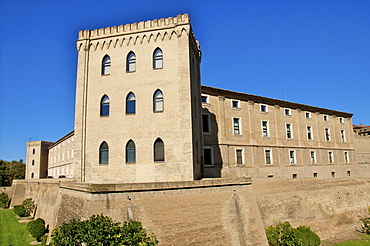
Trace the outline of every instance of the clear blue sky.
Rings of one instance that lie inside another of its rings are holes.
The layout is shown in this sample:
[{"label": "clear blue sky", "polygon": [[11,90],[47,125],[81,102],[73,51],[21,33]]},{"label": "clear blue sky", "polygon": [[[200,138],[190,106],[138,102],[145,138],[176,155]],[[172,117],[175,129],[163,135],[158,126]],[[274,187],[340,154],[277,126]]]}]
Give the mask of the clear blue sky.
[{"label": "clear blue sky", "polygon": [[77,52],[75,46],[78,30],[99,28],[173,16],[189,12],[195,34],[201,45],[203,56],[201,66],[201,84],[206,85],[326,108],[353,113],[353,124],[370,124],[370,1],[97,1],[1,1],[1,40],[0,159],[11,161],[25,159],[26,143],[29,139],[36,140],[55,141],[74,129],[74,108]]}]

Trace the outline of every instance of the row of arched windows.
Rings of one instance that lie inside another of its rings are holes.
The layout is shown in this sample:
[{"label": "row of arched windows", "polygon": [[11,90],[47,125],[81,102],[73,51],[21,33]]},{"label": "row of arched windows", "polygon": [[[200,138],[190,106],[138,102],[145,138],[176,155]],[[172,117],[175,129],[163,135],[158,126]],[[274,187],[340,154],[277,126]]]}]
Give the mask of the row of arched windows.
[{"label": "row of arched windows", "polygon": [[[154,92],[153,97],[153,111],[156,112],[162,112],[164,109],[164,99],[163,94],[161,90],[158,89]],[[131,92],[127,95],[126,100],[126,114],[132,114],[136,113],[136,98],[135,93]],[[101,98],[100,105],[100,115],[103,116],[109,116],[110,102],[109,96],[105,95]]]},{"label": "row of arched windows", "polygon": [[[154,143],[153,146],[153,154],[154,162],[163,162],[164,160],[164,143],[162,139],[161,138],[157,138]],[[135,163],[136,161],[136,146],[133,140],[129,140],[126,145],[125,151],[126,155],[126,163]],[[109,162],[109,147],[108,145],[105,141],[101,143],[99,150],[99,163],[102,164],[108,164]]]},{"label": "row of arched windows", "polygon": [[[163,68],[163,53],[161,49],[160,48],[156,48],[153,53],[152,64],[153,62],[153,68],[155,69],[159,69]],[[127,56],[126,59],[126,71],[129,72],[135,72],[136,70],[136,54],[132,51],[130,51]],[[111,64],[111,59],[109,55],[105,55],[103,58],[102,63],[102,67],[101,74],[104,75],[109,75],[111,71],[110,72]]]}]

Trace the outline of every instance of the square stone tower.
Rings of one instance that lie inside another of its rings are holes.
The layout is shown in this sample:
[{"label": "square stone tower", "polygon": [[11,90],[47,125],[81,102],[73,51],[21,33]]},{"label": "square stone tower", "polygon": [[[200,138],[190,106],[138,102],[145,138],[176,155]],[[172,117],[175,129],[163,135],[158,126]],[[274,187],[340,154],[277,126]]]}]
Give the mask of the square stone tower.
[{"label": "square stone tower", "polygon": [[201,123],[200,70],[201,51],[192,31],[189,15],[185,14],[173,17],[98,29],[80,31],[77,42],[78,56],[78,66],[76,90],[75,127],[75,176],[77,182],[100,183],[120,183],[186,181],[202,178],[203,170],[203,144]]}]

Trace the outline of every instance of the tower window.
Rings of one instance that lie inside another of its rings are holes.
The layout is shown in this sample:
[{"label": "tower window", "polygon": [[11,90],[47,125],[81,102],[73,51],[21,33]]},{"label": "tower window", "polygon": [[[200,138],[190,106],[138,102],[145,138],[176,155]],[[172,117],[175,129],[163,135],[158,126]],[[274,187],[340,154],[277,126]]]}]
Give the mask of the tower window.
[{"label": "tower window", "polygon": [[126,102],[126,114],[132,114],[136,113],[136,98],[134,94],[135,93],[130,92],[127,97]]},{"label": "tower window", "polygon": [[135,72],[136,70],[136,56],[134,52],[130,52],[127,57],[126,66],[126,71],[129,72]]},{"label": "tower window", "polygon": [[136,148],[135,143],[131,140],[127,143],[126,148],[126,163],[135,163],[136,161]]},{"label": "tower window", "polygon": [[204,150],[204,165],[209,166],[213,165],[213,155],[212,151],[213,152],[211,147],[205,147]]},{"label": "tower window", "polygon": [[157,90],[154,94],[153,99],[153,110],[156,112],[162,112],[164,109],[164,101],[163,94],[161,90]]},{"label": "tower window", "polygon": [[101,100],[100,115],[101,116],[109,116],[109,109],[110,101],[108,96],[106,95],[104,95]]},{"label": "tower window", "polygon": [[157,162],[163,162],[164,160],[164,145],[163,141],[159,138],[157,139],[156,140],[154,144],[154,161]]},{"label": "tower window", "polygon": [[163,53],[161,49],[159,48],[158,48],[154,51],[153,56],[153,68],[155,69],[159,69],[163,68]]},{"label": "tower window", "polygon": [[104,75],[109,75],[110,73],[111,64],[111,60],[109,56],[107,55],[105,56],[104,57],[102,63],[102,69],[101,74]]},{"label": "tower window", "polygon": [[107,143],[106,142],[102,142],[101,146],[100,144],[99,153],[99,163],[102,164],[108,164],[109,154],[109,148]]}]

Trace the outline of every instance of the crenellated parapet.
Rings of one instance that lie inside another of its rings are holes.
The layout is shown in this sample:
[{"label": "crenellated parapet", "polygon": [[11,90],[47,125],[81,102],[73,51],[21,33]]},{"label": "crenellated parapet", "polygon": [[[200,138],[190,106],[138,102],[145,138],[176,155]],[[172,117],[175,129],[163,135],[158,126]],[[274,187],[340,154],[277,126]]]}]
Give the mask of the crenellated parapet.
[{"label": "crenellated parapet", "polygon": [[175,38],[180,38],[184,35],[190,36],[197,49],[200,50],[199,42],[196,39],[191,29],[190,22],[190,18],[188,14],[181,14],[173,17],[157,19],[122,25],[91,30],[85,30],[79,31],[79,36],[77,42],[77,48],[79,52],[82,47],[87,48],[86,45],[93,50],[114,48],[118,47],[136,45],[138,44],[168,40]]}]

